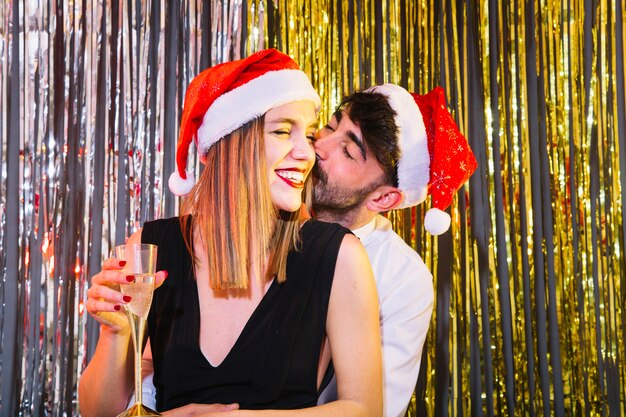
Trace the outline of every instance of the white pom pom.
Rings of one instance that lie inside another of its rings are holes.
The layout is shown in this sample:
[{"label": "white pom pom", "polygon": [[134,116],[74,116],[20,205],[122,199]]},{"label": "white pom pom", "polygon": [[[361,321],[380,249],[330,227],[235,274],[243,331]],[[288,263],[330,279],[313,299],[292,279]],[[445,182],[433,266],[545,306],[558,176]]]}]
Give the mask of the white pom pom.
[{"label": "white pom pom", "polygon": [[170,189],[175,195],[179,196],[183,196],[189,193],[195,184],[195,179],[192,171],[186,171],[187,178],[183,179],[179,174],[177,170],[171,174],[169,178],[168,183]]},{"label": "white pom pom", "polygon": [[439,209],[435,208],[430,208],[427,212],[424,219],[424,226],[427,231],[433,235],[439,235],[447,231],[450,227],[451,219],[449,214]]}]

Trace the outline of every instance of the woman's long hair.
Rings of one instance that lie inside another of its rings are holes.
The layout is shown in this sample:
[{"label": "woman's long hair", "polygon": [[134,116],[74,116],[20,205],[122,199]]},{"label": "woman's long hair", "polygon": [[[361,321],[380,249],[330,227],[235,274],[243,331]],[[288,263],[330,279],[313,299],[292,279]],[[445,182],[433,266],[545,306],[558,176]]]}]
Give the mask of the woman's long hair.
[{"label": "woman's long hair", "polygon": [[[286,279],[287,254],[298,247],[300,225],[298,212],[291,213],[275,209],[270,194],[265,157],[264,120],[262,116],[253,120],[220,140],[209,149],[205,157],[205,167],[197,183],[183,201],[181,207],[181,223],[186,245],[196,262],[198,250],[194,250],[194,233],[198,233],[207,257],[208,278],[212,288],[247,288],[251,276],[264,276],[268,281],[275,277],[280,283]],[[193,233],[185,233],[191,229]]]}]

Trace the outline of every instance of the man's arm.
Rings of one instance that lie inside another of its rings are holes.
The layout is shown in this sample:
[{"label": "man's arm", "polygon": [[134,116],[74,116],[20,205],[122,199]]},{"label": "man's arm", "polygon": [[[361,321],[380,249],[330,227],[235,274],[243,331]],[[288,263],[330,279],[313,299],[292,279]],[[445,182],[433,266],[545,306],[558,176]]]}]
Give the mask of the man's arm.
[{"label": "man's arm", "polygon": [[418,267],[404,272],[405,276],[397,276],[389,278],[396,284],[388,289],[380,289],[380,297],[381,307],[380,314],[383,360],[384,417],[403,417],[406,411],[415,387],[418,376],[423,347],[428,330],[433,306],[434,296],[432,282],[432,276],[423,263]]}]

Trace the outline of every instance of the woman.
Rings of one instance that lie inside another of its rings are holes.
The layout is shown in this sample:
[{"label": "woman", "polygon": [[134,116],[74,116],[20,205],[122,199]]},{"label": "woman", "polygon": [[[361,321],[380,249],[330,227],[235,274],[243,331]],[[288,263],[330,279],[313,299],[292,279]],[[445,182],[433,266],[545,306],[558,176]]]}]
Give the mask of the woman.
[{"label": "woman", "polygon": [[[381,373],[377,299],[372,273],[363,247],[354,236],[341,226],[300,218],[306,179],[316,158],[312,146],[320,100],[306,76],[289,57],[275,50],[264,50],[242,60],[211,67],[192,81],[186,95],[177,154],[178,171],[170,179],[170,187],[176,194],[188,194],[181,207],[181,217],[149,222],[128,241],[159,244],[158,268],[167,270],[170,276],[164,281],[165,272],[158,273],[158,281],[165,283],[156,290],[148,322],[149,338],[144,358],[152,359],[159,411],[172,410],[192,403],[238,404],[239,409],[216,406],[221,415],[244,416],[381,416]],[[94,276],[88,293],[87,310],[102,325],[96,353],[80,380],[81,415],[114,415],[123,410],[133,389],[129,330],[119,309],[128,300],[118,290],[118,284],[127,282],[118,260],[108,259],[100,273]],[[322,406],[316,406],[317,395],[331,357],[337,378],[339,400]],[[194,138],[205,168],[197,185],[185,169],[189,145]]]}]

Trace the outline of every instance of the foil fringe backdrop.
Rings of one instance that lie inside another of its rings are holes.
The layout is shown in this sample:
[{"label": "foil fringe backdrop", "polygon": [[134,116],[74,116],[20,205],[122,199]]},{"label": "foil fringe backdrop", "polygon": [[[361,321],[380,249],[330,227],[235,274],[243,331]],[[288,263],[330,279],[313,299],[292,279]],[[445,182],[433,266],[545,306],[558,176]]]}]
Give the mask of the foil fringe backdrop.
[{"label": "foil fringe backdrop", "polygon": [[626,117],[624,71],[625,9],[621,1],[560,0],[462,2],[451,0],[368,0],[242,1],[178,0],[26,1],[11,0],[0,5],[0,221],[1,308],[0,416],[77,415],[76,381],[94,349],[98,329],[82,310],[88,281],[111,251],[146,220],[175,214],[178,203],[163,186],[173,167],[179,117],[185,86],[200,69],[272,45],[292,55],[310,76],[325,102],[320,119],[325,120],[345,93],[377,83],[392,81],[421,92],[440,84],[447,90],[448,102],[479,161],[479,168],[451,207],[452,231],[436,239],[424,232],[421,222],[427,206],[390,213],[395,229],[418,251],[435,276],[436,304],[417,387],[407,415],[551,415],[626,415],[624,331],[626,320],[623,299],[626,175]]}]

